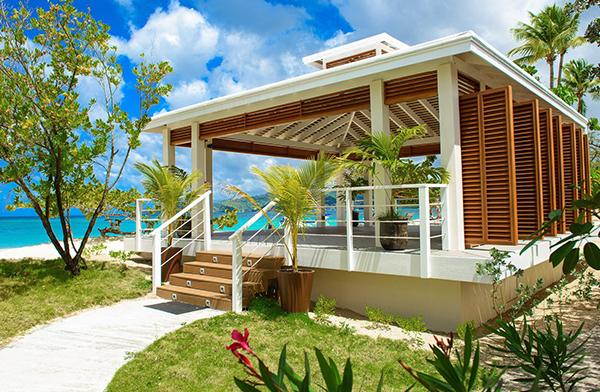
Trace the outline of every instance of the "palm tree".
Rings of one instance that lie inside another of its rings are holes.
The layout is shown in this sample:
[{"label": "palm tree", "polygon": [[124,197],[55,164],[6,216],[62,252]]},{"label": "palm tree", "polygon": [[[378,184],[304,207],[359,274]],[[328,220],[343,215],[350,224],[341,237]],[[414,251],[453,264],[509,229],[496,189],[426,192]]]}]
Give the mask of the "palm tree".
[{"label": "palm tree", "polygon": [[[134,167],[143,175],[142,185],[145,192],[145,196],[151,199],[161,210],[161,219],[168,220],[174,216],[183,208],[209,189],[210,185],[206,183],[194,190],[192,185],[203,176],[201,172],[195,171],[188,175],[182,170],[173,166],[162,166],[157,159],[154,157],[150,165],[142,162],[138,162],[134,163]],[[171,246],[173,237],[173,224],[170,224],[168,230],[169,234],[168,239],[168,246]]]},{"label": "palm tree", "polygon": [[[417,163],[408,158],[400,159],[401,149],[408,140],[414,138],[421,138],[426,135],[425,126],[421,125],[413,128],[403,128],[389,134],[378,132],[368,134],[356,142],[357,146],[348,150],[344,155],[344,166],[359,173],[368,172],[375,178],[381,169],[388,177],[392,185],[427,183],[448,183],[450,175],[446,169],[441,167],[434,167],[435,156],[427,157],[424,161]],[[355,155],[360,161],[348,160],[350,155]],[[394,209],[390,201],[390,216],[394,216]],[[390,191],[388,196],[391,201],[394,192]],[[404,194],[410,193],[410,190],[405,190]]]},{"label": "palm tree", "polygon": [[516,28],[510,29],[517,40],[524,43],[508,52],[508,56],[521,55],[514,62],[532,65],[543,58],[549,66],[550,72],[550,88],[554,88],[554,63],[559,57],[559,65],[557,85],[560,85],[562,74],[562,67],[564,56],[570,48],[583,45],[586,39],[577,36],[580,23],[579,14],[572,15],[560,6],[555,5],[544,8],[537,16],[530,11],[530,24],[519,22]]},{"label": "palm tree", "polygon": [[593,71],[594,65],[589,63],[584,59],[580,59],[576,60],[572,60],[565,65],[565,77],[564,82],[565,86],[573,90],[577,101],[577,111],[581,114],[585,116],[587,111],[587,106],[584,100],[585,94],[590,94],[593,100],[599,100],[600,80],[595,76]]},{"label": "palm tree", "polygon": [[[320,212],[320,202],[326,191],[327,186],[334,180],[340,168],[337,164],[334,157],[322,154],[316,159],[304,160],[297,169],[288,165],[270,166],[264,171],[256,167],[251,167],[251,173],[263,182],[270,200],[275,202],[274,211],[279,212],[284,217],[283,226],[291,238],[291,248],[283,241],[284,245],[292,260],[292,267],[294,272],[298,271],[297,260],[298,235],[309,225],[309,221],[314,220],[314,216]],[[266,212],[262,208],[252,197],[233,185],[225,185],[223,189],[227,193],[237,198],[247,199],[265,215],[271,225],[275,227]],[[278,235],[282,238],[281,234],[277,231]]]}]

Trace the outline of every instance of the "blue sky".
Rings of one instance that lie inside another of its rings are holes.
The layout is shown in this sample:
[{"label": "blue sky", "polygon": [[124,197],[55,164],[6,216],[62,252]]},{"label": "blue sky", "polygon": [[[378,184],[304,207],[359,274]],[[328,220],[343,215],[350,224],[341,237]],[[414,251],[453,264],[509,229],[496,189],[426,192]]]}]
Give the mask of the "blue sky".
[{"label": "blue sky", "polygon": [[[93,16],[111,26],[111,32],[126,72],[138,61],[140,52],[155,61],[168,60],[175,70],[166,80],[174,86],[174,92],[156,108],[156,112],[174,109],[314,71],[302,63],[302,57],[331,47],[385,32],[410,45],[416,44],[471,29],[504,53],[516,45],[509,31],[519,21],[528,21],[528,11],[536,12],[553,2],[541,0],[507,0],[499,1],[459,0],[438,1],[424,0],[316,0],[312,1],[290,0],[186,0],[172,1],[150,0],[76,0],[73,4],[82,11],[89,7]],[[287,160],[219,152],[214,152],[214,183],[232,183],[253,194],[263,192],[248,171],[253,164],[262,167]],[[140,177],[130,164],[138,160],[149,161],[153,156],[162,157],[161,137],[154,135],[142,135],[142,145],[133,155],[119,184],[122,189],[140,185]],[[131,78],[126,75],[122,101],[123,106],[135,113],[137,100]],[[568,53],[568,58],[584,57],[593,62],[600,62],[600,47],[588,45]],[[189,169],[191,158],[189,150],[177,149],[177,164]],[[547,84],[547,66],[542,62],[538,66],[543,82]],[[29,0],[30,7],[46,7],[47,1]],[[590,115],[600,116],[598,104],[590,104]],[[0,190],[2,205],[7,201],[8,190],[6,186]],[[582,29],[593,16],[595,10],[585,13]],[[4,1],[9,5],[17,6],[18,0]],[[9,215],[2,207],[1,215]],[[93,96],[93,87],[88,93]]]}]

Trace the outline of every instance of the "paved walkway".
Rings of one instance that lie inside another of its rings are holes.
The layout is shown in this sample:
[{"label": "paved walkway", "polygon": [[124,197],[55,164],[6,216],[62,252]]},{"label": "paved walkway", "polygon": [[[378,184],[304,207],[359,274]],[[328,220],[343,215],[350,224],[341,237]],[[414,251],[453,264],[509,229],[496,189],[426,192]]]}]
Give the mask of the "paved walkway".
[{"label": "paved walkway", "polygon": [[224,313],[211,309],[203,309],[189,305],[170,302],[159,299],[143,299],[119,303],[114,306],[89,311],[56,322],[40,328],[0,349],[0,390],[4,392],[20,391],[37,392],[104,391],[114,374],[126,361],[127,353],[140,351],[165,334],[181,327],[183,323],[189,323],[199,319],[211,317]]}]

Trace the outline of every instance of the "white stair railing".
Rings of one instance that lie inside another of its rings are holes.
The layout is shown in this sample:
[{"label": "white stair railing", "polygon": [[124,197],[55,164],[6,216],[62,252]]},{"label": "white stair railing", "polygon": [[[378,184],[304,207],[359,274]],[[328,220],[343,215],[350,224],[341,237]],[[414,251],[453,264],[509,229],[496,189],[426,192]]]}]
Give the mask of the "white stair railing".
[{"label": "white stair railing", "polygon": [[[242,256],[243,247],[259,235],[258,234],[265,228],[264,227],[257,231],[247,240],[243,242],[243,233],[262,217],[276,204],[273,200],[260,211],[259,211],[241,227],[228,238],[232,243],[232,311],[239,313],[242,311],[243,303],[243,270],[244,260]],[[249,267],[256,265],[269,251],[275,247],[276,243],[274,242],[270,249],[261,256],[258,260],[253,263],[248,259]],[[275,234],[274,230],[270,235],[255,246],[255,250],[261,246]],[[275,219],[279,214],[270,219]]]},{"label": "white stair railing", "polygon": [[[193,244],[202,237],[204,245],[204,250],[211,250],[211,238],[212,228],[211,224],[210,197],[211,191],[207,191],[170,219],[163,223],[150,234],[153,242],[152,247],[152,283],[153,293],[156,294],[156,290],[162,283],[162,267],[180,254],[183,254],[184,250]],[[170,249],[181,243],[183,246],[172,256],[163,262],[161,257]],[[190,236],[189,238],[174,238],[179,231],[185,231],[185,237]],[[169,231],[169,227],[174,223],[176,228]],[[194,208],[189,218],[184,216]],[[192,225],[189,230],[184,226],[189,223]],[[162,249],[163,241],[167,245],[164,250]],[[172,244],[168,244],[168,238],[172,238]],[[166,231],[166,235],[163,235],[163,231]],[[203,214],[200,221],[200,214]],[[191,238],[196,233],[198,234]]]}]

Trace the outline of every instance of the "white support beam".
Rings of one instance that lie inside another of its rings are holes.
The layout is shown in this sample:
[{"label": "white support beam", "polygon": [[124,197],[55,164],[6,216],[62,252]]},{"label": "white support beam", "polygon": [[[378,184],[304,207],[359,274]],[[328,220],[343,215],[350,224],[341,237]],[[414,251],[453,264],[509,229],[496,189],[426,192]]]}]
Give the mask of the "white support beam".
[{"label": "white support beam", "polygon": [[[385,103],[384,84],[382,79],[370,82],[370,103],[371,127],[373,132],[390,134],[389,119],[389,107]],[[391,202],[387,199],[386,190],[377,190],[374,192],[375,206],[375,215],[377,216],[385,210],[385,206]],[[380,170],[376,177],[375,185],[390,185],[390,180],[386,173]],[[379,236],[380,232],[379,224],[375,224],[375,229],[376,243],[380,246]]]},{"label": "white support beam", "polygon": [[450,62],[439,66],[437,71],[438,79],[438,95],[440,111],[440,125],[441,165],[450,172],[450,180],[446,193],[446,198],[448,217],[443,223],[443,232],[448,233],[447,244],[449,250],[456,251],[464,250],[464,217],[462,187],[462,169],[460,135],[459,110],[458,75],[457,67]]},{"label": "white support beam", "polygon": [[391,110],[390,109],[389,116],[390,114],[390,119],[395,123],[398,128],[407,127],[405,123]]},{"label": "white support beam", "polygon": [[172,166],[176,164],[176,153],[175,146],[171,146],[171,139],[170,141],[171,132],[170,128],[163,128],[163,165],[168,166]]},{"label": "white support beam", "polygon": [[283,130],[293,123],[285,123],[287,124],[282,124],[274,126],[272,130],[269,131],[263,135],[261,136],[268,137],[274,137]]},{"label": "white support beam", "polygon": [[399,108],[405,112],[416,124],[420,125],[424,124],[426,125],[426,129],[429,135],[433,135],[434,133],[433,132],[427,123],[416,113],[409,107],[407,103],[401,103],[397,105],[399,106]]},{"label": "white support beam", "polygon": [[[306,140],[305,142],[310,143],[314,143],[323,138],[328,136],[332,131],[337,132],[343,132],[345,129],[344,125],[348,122],[350,117],[345,115],[338,117],[336,121],[332,122],[326,126],[322,128],[316,133]],[[327,144],[325,143],[318,143],[321,144]]]},{"label": "white support beam", "polygon": [[277,138],[280,139],[287,139],[295,134],[300,130],[310,126],[317,122],[321,120],[320,118],[315,118],[317,119],[312,118],[314,119],[303,120],[289,128],[284,134]]},{"label": "white support beam", "polygon": [[[452,61],[458,70],[472,78],[476,79],[481,83],[486,84],[493,88],[505,85],[505,83],[502,83],[495,79],[481,72],[474,67],[466,63],[462,60],[456,57],[452,57]],[[489,67],[490,70],[496,70],[492,67]],[[491,72],[485,72],[489,75]],[[505,74],[498,74],[503,76]]]},{"label": "white support beam", "polygon": [[370,120],[371,120],[371,111],[369,110],[364,110],[360,111],[361,113],[362,114]]},{"label": "white support beam", "polygon": [[440,121],[439,117],[439,113],[426,99],[422,99],[417,101],[430,113],[430,115],[433,117],[439,122]]},{"label": "white support beam", "polygon": [[[313,135],[318,135],[323,134],[323,129],[336,122],[347,114],[344,114],[340,116],[339,115],[327,117],[323,122],[319,123],[317,127],[314,127],[310,129],[306,130],[292,138],[293,141],[310,142],[306,140]],[[313,137],[311,140],[315,139]]]},{"label": "white support beam", "polygon": [[355,112],[352,112],[349,121],[346,126],[343,136],[337,146],[339,148],[340,148],[347,136],[352,126],[355,115]]}]

